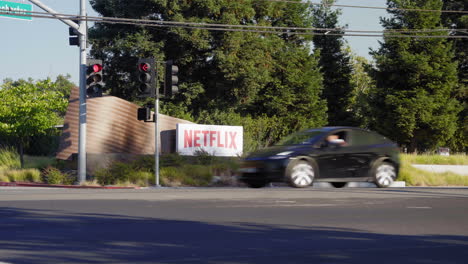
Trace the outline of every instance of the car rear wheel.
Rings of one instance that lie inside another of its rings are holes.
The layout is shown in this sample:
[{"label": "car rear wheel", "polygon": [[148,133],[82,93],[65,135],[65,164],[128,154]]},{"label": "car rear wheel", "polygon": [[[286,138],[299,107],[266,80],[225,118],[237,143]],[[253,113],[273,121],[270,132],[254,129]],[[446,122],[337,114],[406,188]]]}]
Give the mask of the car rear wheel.
[{"label": "car rear wheel", "polygon": [[395,180],[397,175],[395,166],[387,162],[378,163],[374,170],[374,176],[376,185],[381,188],[385,188],[390,186]]},{"label": "car rear wheel", "polygon": [[293,164],[292,165],[288,171],[287,175],[289,183],[292,187],[301,188],[307,187],[311,185],[315,177],[315,171],[316,171],[313,166],[309,163],[305,161],[298,161]]},{"label": "car rear wheel", "polygon": [[346,182],[331,182],[331,185],[336,188],[343,188],[346,184]]}]

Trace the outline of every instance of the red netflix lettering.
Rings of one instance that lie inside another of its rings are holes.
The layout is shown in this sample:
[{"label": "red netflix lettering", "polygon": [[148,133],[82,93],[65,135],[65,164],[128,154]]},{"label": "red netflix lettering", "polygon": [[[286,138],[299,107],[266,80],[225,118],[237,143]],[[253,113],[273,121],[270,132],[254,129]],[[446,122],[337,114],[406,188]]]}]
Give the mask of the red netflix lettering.
[{"label": "red netflix lettering", "polygon": [[231,143],[229,147],[230,148],[237,149],[237,147],[235,141],[237,133],[238,132],[229,132],[231,139]]},{"label": "red netflix lettering", "polygon": [[201,131],[199,130],[195,130],[194,133],[194,137],[193,141],[194,141],[193,143],[194,147],[199,147],[201,146],[198,142],[200,138],[198,135]]},{"label": "red netflix lettering", "polygon": [[184,133],[184,148],[192,147],[192,130],[185,130]]},{"label": "red netflix lettering", "polygon": [[221,142],[221,133],[219,130],[217,133],[218,139],[217,137],[218,141],[217,147],[224,147],[223,143],[222,145]]},{"label": "red netflix lettering", "polygon": [[214,145],[213,143],[216,139],[216,131],[210,131],[210,147],[213,147]]},{"label": "red netflix lettering", "polygon": [[203,135],[204,139],[204,145],[206,148],[207,144],[208,137],[207,135],[211,132],[207,130],[203,130],[202,133],[204,136]]}]

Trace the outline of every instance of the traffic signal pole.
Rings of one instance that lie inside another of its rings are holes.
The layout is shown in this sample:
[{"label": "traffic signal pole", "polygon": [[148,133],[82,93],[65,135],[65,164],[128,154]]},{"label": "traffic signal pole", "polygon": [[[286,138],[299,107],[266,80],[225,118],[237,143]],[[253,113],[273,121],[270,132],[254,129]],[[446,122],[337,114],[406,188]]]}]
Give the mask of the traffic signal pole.
[{"label": "traffic signal pole", "polygon": [[80,55],[80,68],[79,110],[79,119],[78,164],[78,180],[80,184],[86,181],[86,117],[87,113],[86,106],[86,71],[87,59],[86,55],[87,33],[86,21],[82,19],[86,17],[86,0],[80,0],[80,18],[79,24],[58,14],[57,12],[43,4],[38,0],[27,0],[57,18],[64,23],[73,28],[76,29],[80,37],[79,45]]},{"label": "traffic signal pole", "polygon": [[159,95],[157,77],[156,78],[156,82],[155,107],[155,118],[154,116],[155,122],[155,183],[156,187],[160,187],[159,177],[160,179],[159,170],[159,138],[160,140],[159,131]]},{"label": "traffic signal pole", "polygon": [[[79,114],[79,138],[78,145],[79,143],[78,152],[78,178],[79,184],[85,183],[86,179],[86,131],[87,125],[86,88],[86,79],[87,57],[86,53],[87,41],[87,28],[85,20],[80,20],[79,24],[80,42],[79,51],[80,49],[80,71]],[[86,14],[86,0],[80,0],[80,16],[85,18]]]}]

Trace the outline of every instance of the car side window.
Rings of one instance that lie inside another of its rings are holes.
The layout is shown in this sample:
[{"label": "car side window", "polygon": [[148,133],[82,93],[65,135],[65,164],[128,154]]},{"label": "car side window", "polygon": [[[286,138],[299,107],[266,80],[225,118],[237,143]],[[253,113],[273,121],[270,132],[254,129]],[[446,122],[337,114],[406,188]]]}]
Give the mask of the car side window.
[{"label": "car side window", "polygon": [[354,130],[352,134],[352,142],[351,142],[353,146],[360,146],[377,144],[384,141],[384,137],[378,134],[369,131],[361,130]]},{"label": "car side window", "polygon": [[342,146],[348,146],[348,133],[345,131],[341,131],[329,135],[326,137],[326,141],[328,144],[332,144]]}]

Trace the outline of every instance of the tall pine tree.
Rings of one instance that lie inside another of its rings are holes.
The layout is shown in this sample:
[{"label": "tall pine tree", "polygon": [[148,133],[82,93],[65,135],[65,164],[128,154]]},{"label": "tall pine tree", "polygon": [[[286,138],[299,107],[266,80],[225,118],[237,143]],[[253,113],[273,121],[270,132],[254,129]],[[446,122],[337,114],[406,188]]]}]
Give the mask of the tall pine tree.
[{"label": "tall pine tree", "polygon": [[[328,121],[329,125],[354,125],[351,104],[351,99],[354,88],[351,81],[352,71],[352,66],[349,54],[345,50],[344,41],[342,36],[343,32],[339,31],[328,32],[332,34],[322,35],[325,31],[319,31],[320,34],[314,36],[313,41],[315,49],[319,52],[320,56],[319,63],[324,80],[323,81],[324,88],[323,97],[327,102],[328,110]],[[313,13],[314,21],[313,26],[319,28],[337,28],[340,10],[333,10],[327,5],[315,6]],[[327,4],[333,4],[335,0],[323,0],[322,3]]]},{"label": "tall pine tree", "polygon": [[[375,129],[408,147],[410,151],[434,150],[436,146],[442,146],[452,139],[457,128],[457,115],[460,110],[460,105],[453,95],[457,85],[457,64],[453,59],[454,54],[451,43],[445,38],[395,38],[387,35],[379,50],[373,52],[377,68],[375,73],[377,87],[373,95],[374,123]],[[426,12],[391,10],[392,18],[382,19],[382,23],[386,30],[417,29],[441,29],[441,12]],[[433,9],[438,10],[442,9],[442,0],[389,0],[387,5],[392,8]],[[423,32],[414,35],[442,35],[448,33],[440,32]]]},{"label": "tall pine tree", "polygon": [[[460,101],[463,106],[463,111],[459,112],[458,129],[452,141],[451,139],[449,146],[452,150],[457,152],[468,152],[468,38],[455,38],[451,40],[455,49],[455,58],[458,63],[458,73],[459,83],[455,94],[456,98]],[[460,36],[466,36],[468,25],[468,14],[449,12],[451,13],[443,13],[442,18],[443,24],[448,28],[452,29],[451,35]],[[468,10],[468,1],[464,0],[444,0],[443,10],[452,10],[459,11]]]}]

